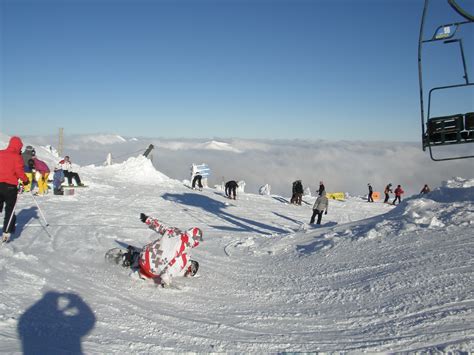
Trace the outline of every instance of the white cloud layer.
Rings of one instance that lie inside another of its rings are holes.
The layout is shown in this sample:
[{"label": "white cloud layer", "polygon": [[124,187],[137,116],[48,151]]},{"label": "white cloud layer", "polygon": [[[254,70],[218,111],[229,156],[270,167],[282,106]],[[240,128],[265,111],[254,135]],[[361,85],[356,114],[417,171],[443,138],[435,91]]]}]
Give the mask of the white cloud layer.
[{"label": "white cloud layer", "polygon": [[[271,184],[272,193],[286,196],[290,195],[292,180],[301,179],[305,188],[309,186],[313,194],[322,179],[329,192],[341,191],[356,195],[367,194],[367,183],[371,183],[377,191],[382,192],[385,184],[402,185],[407,196],[419,192],[425,183],[433,187],[439,186],[441,182],[455,176],[474,179],[474,159],[469,159],[441,162],[432,162],[427,152],[423,152],[419,143],[387,142],[372,142],[285,140],[256,140],[228,139],[198,140],[186,139],[140,138],[107,144],[93,136],[67,136],[65,140],[64,154],[69,154],[73,161],[81,165],[100,164],[105,161],[107,154],[111,151],[115,162],[121,162],[133,155],[137,155],[150,144],[154,144],[153,161],[156,168],[168,176],[179,180],[188,179],[191,163],[206,163],[212,168],[212,175],[209,180],[210,186],[232,179],[246,181],[246,191],[258,192],[259,187],[265,184]],[[57,137],[26,137],[26,141],[37,144],[57,146]],[[466,144],[455,148],[458,152],[473,153],[474,144]]]}]

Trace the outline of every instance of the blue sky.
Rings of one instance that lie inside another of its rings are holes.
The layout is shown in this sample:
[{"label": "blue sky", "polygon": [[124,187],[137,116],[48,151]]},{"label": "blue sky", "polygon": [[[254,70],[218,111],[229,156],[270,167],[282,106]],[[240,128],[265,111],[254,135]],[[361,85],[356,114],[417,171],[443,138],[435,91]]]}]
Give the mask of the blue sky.
[{"label": "blue sky", "polygon": [[[226,137],[284,139],[373,140],[418,141],[420,134],[417,58],[418,33],[423,1],[413,0],[287,0],[111,1],[74,0],[50,1],[1,0],[1,131],[8,134],[28,135],[55,134],[60,126],[69,134],[104,132],[132,136],[186,137],[191,138]],[[439,17],[447,12],[441,1],[433,1],[441,5],[432,15]],[[444,74],[457,73],[450,65],[442,69]]]}]

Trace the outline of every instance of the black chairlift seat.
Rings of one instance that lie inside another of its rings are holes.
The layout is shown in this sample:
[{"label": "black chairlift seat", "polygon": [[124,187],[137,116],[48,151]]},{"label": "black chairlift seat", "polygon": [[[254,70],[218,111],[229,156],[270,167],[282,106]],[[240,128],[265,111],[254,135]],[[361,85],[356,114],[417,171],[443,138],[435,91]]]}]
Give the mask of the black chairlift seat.
[{"label": "black chairlift seat", "polygon": [[466,135],[465,135],[467,140],[474,141],[474,112],[470,112],[465,114],[465,125]]},{"label": "black chairlift seat", "polygon": [[428,119],[427,124],[427,136],[430,145],[437,145],[450,144],[461,143],[463,139],[462,133],[464,129],[464,116],[461,114],[454,115],[439,117],[435,117]]}]

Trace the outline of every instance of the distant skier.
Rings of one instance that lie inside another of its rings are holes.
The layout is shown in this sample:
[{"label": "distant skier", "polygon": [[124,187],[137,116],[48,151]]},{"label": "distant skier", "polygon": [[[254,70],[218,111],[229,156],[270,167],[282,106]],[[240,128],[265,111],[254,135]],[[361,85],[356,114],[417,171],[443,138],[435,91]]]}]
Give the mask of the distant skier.
[{"label": "distant skier", "polygon": [[428,185],[426,183],[420,192],[421,195],[429,193],[431,191]]},{"label": "distant skier", "polygon": [[229,181],[225,184],[225,195],[230,199],[236,199],[236,191],[238,187],[239,187],[237,182],[233,180]]},{"label": "distant skier", "polygon": [[323,181],[320,181],[319,186],[318,192],[318,196],[322,196],[322,195],[325,191],[325,187]]},{"label": "distant skier", "polygon": [[391,190],[392,184],[390,183],[385,187],[384,192],[385,196],[384,203],[388,203],[389,199],[389,193],[392,193],[392,188]]},{"label": "distant skier", "polygon": [[297,181],[293,182],[292,189],[292,199],[291,197],[290,203],[294,204],[301,205],[302,201],[302,198],[304,191],[303,187],[302,182],[301,180],[295,180]]},{"label": "distant skier", "polygon": [[320,195],[316,200],[313,206],[313,213],[310,220],[310,224],[313,224],[315,220],[315,217],[318,216],[317,222],[316,222],[318,225],[321,224],[322,217],[323,213],[323,211],[326,215],[328,211],[328,199],[323,190],[323,194]]},{"label": "distant skier", "polygon": [[392,204],[395,205],[397,200],[398,200],[399,203],[401,203],[401,196],[404,192],[400,185],[399,184],[395,190],[394,189],[395,198]]},{"label": "distant skier", "polygon": [[10,138],[8,146],[5,150],[0,150],[0,212],[2,212],[5,203],[5,208],[2,242],[9,242],[10,236],[15,230],[16,217],[14,211],[18,193],[18,180],[22,181],[23,185],[28,185],[29,180],[24,171],[23,161],[21,155],[21,151],[23,144],[19,137],[14,136]]},{"label": "distant skier", "polygon": [[202,175],[198,172],[197,172],[194,177],[192,183],[192,189],[195,189],[196,183],[197,183],[199,189],[202,190],[203,186],[202,183]]},{"label": "distant skier", "polygon": [[65,177],[67,178],[69,186],[73,186],[72,180],[74,179],[78,187],[79,186],[85,186],[82,182],[78,174],[79,173],[73,172],[72,164],[70,161],[70,157],[65,155],[64,159],[59,162],[63,171]]},{"label": "distant skier", "polygon": [[189,250],[198,246],[203,240],[202,235],[202,231],[196,227],[188,229],[184,232],[175,227],[170,227],[165,225],[157,219],[141,213],[140,220],[160,235],[156,240],[144,246],[140,253],[138,262],[140,275],[146,278],[153,279],[155,283],[165,286],[170,285],[174,277],[187,276],[193,276],[197,271],[198,263],[190,261]]},{"label": "distant skier", "polygon": [[369,191],[368,196],[368,202],[374,202],[372,195],[373,195],[373,189],[370,183],[368,183],[368,187]]}]

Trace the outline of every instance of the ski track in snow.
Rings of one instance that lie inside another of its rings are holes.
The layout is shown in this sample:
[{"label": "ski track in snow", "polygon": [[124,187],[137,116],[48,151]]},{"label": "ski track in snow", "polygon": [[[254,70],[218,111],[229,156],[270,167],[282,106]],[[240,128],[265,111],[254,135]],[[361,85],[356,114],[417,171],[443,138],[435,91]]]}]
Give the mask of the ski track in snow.
[{"label": "ski track in snow", "polygon": [[[0,352],[20,352],[23,345],[54,353],[81,350],[86,353],[156,353],[166,351],[228,352],[329,351],[362,351],[381,352],[426,350],[430,351],[473,350],[473,231],[474,224],[473,187],[463,188],[470,198],[448,202],[441,194],[449,194],[449,187],[432,195],[438,199],[416,198],[407,200],[397,207],[354,199],[330,202],[328,215],[324,215],[322,227],[308,226],[313,198],[304,197],[310,205],[295,206],[283,203],[281,197],[240,194],[234,202],[213,189],[195,192],[149,168],[145,159],[137,158],[122,164],[120,175],[117,167],[83,167],[80,174],[90,188],[76,189],[73,196],[52,196],[36,197],[49,223],[46,229],[31,196],[23,193],[18,200],[18,231],[11,242],[0,247]],[[204,230],[204,243],[191,254],[200,263],[199,278],[175,279],[175,288],[164,289],[130,275],[129,270],[105,263],[104,252],[117,245],[114,240],[141,246],[157,236],[138,220],[140,211],[155,216],[170,225],[185,228],[196,226]],[[142,165],[146,175],[135,181]]]}]

